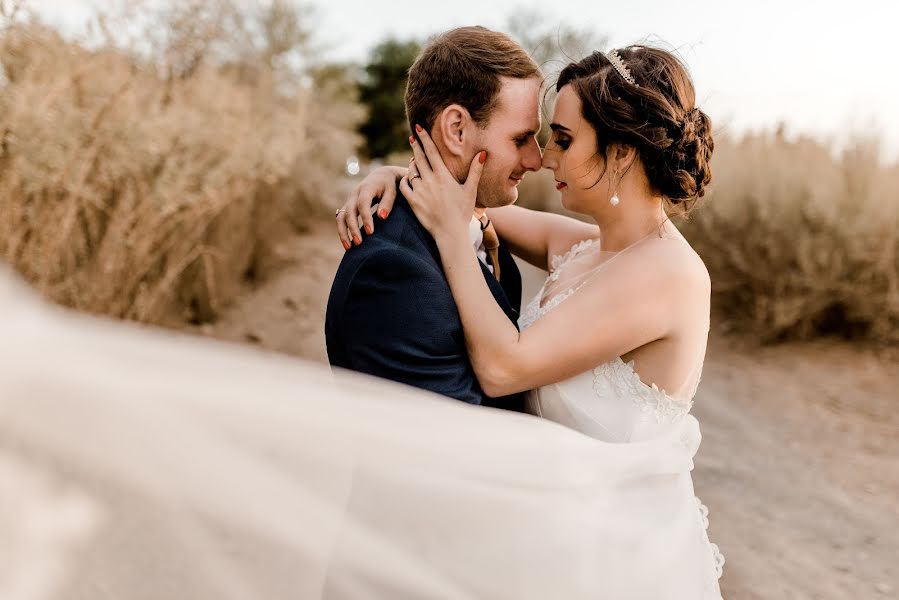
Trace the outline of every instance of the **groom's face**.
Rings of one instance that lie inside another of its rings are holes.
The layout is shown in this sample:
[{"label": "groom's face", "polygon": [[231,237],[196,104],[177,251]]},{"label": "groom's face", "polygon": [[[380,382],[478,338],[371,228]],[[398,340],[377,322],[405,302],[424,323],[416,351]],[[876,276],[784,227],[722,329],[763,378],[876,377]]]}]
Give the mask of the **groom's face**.
[{"label": "groom's face", "polygon": [[[518,185],[527,171],[537,171],[541,166],[542,156],[535,136],[540,129],[539,97],[540,93],[540,80],[536,78],[528,79],[503,78],[502,86],[497,98],[497,104],[490,116],[485,127],[479,130],[480,137],[477,151],[486,148],[488,155],[478,189],[477,204],[482,207],[498,207],[512,204],[518,199]],[[473,159],[474,152],[469,160]]]}]

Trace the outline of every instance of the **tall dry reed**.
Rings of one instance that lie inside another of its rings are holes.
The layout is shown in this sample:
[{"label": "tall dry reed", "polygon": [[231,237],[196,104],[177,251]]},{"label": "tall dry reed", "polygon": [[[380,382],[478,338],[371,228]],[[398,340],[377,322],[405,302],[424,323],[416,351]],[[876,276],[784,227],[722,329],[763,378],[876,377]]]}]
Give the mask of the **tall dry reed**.
[{"label": "tall dry reed", "polygon": [[[190,35],[178,38],[189,51],[179,53],[165,70],[158,56],[140,56],[109,44],[91,51],[40,25],[7,23],[0,36],[0,150],[0,255],[53,300],[80,310],[151,323],[208,320],[234,295],[285,223],[297,223],[333,198],[326,185],[340,175],[345,159],[358,142],[352,132],[362,115],[352,98],[331,96],[308,85],[296,85],[286,92],[285,79],[272,61],[232,63],[210,60],[189,43]],[[196,28],[201,39],[210,29]],[[330,151],[319,151],[327,138]]]},{"label": "tall dry reed", "polygon": [[899,166],[882,164],[877,140],[859,138],[837,156],[828,145],[807,137],[790,140],[779,134],[752,134],[737,140],[719,139],[713,160],[714,178],[706,204],[682,227],[710,270],[716,308],[734,324],[768,341],[831,334],[899,344]]}]

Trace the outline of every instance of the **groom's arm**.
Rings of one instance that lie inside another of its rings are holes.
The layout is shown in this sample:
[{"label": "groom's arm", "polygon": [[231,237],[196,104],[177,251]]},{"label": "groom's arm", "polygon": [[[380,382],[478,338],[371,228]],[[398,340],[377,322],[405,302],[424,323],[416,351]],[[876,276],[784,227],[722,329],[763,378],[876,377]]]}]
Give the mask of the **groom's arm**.
[{"label": "groom's arm", "polygon": [[480,403],[483,398],[477,385],[466,351],[458,313],[447,283],[438,268],[401,249],[383,249],[366,258],[353,275],[342,306],[335,318],[331,338],[346,365],[351,369],[428,390],[471,403]]}]

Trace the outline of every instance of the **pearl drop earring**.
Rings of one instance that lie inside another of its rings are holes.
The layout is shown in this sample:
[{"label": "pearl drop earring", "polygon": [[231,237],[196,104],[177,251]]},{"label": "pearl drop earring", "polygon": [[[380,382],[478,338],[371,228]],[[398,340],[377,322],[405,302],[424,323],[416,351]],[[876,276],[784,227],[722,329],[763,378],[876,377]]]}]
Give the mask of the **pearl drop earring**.
[{"label": "pearl drop earring", "polygon": [[[613,206],[618,206],[620,202],[620,199],[617,193],[617,183],[616,186],[615,191],[610,199],[610,204]],[[616,170],[615,175],[616,179],[618,174],[618,173]]]}]

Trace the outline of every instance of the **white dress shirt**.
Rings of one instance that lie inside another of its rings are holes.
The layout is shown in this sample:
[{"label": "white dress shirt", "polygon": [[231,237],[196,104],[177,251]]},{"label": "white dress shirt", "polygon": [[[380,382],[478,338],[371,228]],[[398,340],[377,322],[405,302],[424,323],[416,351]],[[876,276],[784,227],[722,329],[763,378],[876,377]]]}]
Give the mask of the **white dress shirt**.
[{"label": "white dress shirt", "polygon": [[483,233],[481,229],[481,223],[477,217],[473,216],[470,222],[469,229],[470,239],[478,258],[487,268],[492,275],[493,271],[493,267],[491,266],[487,256],[487,252],[483,242]]}]

